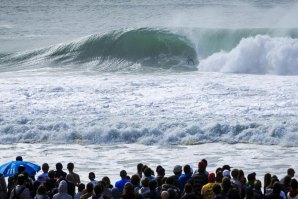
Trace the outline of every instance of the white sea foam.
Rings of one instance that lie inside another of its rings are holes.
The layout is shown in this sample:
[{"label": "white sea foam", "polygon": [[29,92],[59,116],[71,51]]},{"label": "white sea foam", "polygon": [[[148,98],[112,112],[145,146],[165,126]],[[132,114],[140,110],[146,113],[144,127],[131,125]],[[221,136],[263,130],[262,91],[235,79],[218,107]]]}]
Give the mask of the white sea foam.
[{"label": "white sea foam", "polygon": [[215,53],[205,59],[201,60],[198,68],[202,71],[212,71],[234,73],[242,73],[265,74],[290,75],[298,75],[298,39],[288,38],[278,38],[267,36],[261,35],[257,35],[259,36],[246,38],[241,40],[238,46],[228,52],[221,52]]},{"label": "white sea foam", "polygon": [[15,73],[2,73],[0,81],[1,88],[0,93],[1,97],[0,122],[1,143],[28,142],[59,143],[94,143],[101,144],[136,143],[148,145],[173,144],[192,144],[214,142],[237,143],[241,142],[248,143],[285,145],[290,146],[298,146],[296,135],[298,128],[297,117],[298,109],[297,92],[298,80],[296,76],[245,75],[212,73],[203,73],[197,72],[165,75],[147,74],[140,75],[116,74],[95,75],[77,74],[73,75],[57,73],[49,74],[20,72],[20,77]]}]

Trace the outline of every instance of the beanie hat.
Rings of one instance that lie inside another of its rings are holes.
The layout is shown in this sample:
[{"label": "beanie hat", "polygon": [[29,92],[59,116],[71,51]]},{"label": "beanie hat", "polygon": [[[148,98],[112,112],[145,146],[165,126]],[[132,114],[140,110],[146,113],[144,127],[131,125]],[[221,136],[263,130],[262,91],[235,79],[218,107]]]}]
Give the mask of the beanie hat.
[{"label": "beanie hat", "polygon": [[209,173],[208,176],[208,181],[211,182],[215,182],[215,174],[213,173]]}]

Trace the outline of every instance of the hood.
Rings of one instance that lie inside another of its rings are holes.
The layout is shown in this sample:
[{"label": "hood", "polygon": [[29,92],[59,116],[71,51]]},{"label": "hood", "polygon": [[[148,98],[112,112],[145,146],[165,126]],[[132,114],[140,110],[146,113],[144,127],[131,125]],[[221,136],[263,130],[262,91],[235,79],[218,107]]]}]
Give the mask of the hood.
[{"label": "hood", "polygon": [[61,193],[67,193],[67,182],[64,180],[62,180],[59,184],[58,188],[58,192]]}]

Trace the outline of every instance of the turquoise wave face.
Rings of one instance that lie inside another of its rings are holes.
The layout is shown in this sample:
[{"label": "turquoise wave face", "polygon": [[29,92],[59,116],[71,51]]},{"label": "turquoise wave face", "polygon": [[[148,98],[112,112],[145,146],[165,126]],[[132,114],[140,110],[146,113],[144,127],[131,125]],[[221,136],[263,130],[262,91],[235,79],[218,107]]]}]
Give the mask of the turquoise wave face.
[{"label": "turquoise wave face", "polygon": [[[145,28],[140,29],[121,30],[100,34],[92,35],[82,39],[68,43],[53,46],[28,52],[8,53],[4,53],[0,54],[0,71],[40,69],[45,68],[73,70],[78,70],[83,71],[88,70],[104,72],[125,72],[129,71],[140,72],[144,71],[149,72],[163,70],[172,71],[194,71],[200,69],[204,71],[219,71],[213,67],[222,67],[222,62],[218,62],[220,66],[215,66],[212,61],[212,66],[199,64],[209,57],[222,52],[231,52],[235,49],[239,48],[240,42],[248,38],[255,38],[261,35],[265,35],[271,38],[273,42],[277,38],[285,38],[294,39],[298,38],[298,29],[270,29],[262,28],[240,29],[220,29],[186,28],[177,28],[169,30]],[[250,53],[246,53],[245,47],[239,53],[243,51],[241,60],[259,59],[256,57],[249,57]],[[226,70],[230,72],[242,72],[246,73],[247,70],[242,70],[238,67],[243,61],[234,63],[236,69]],[[262,54],[265,49],[254,47],[258,49]],[[263,70],[262,74],[268,70]],[[268,67],[274,67],[269,64]]]},{"label": "turquoise wave face", "polygon": [[54,65],[56,67],[58,65],[69,65],[78,66],[84,69],[84,65],[92,66],[98,70],[103,71],[122,71],[132,66],[138,65],[141,69],[145,67],[160,69],[196,70],[198,62],[196,52],[190,41],[186,37],[164,30],[160,30],[144,28],[126,31],[116,31],[100,35],[93,35],[79,41],[74,42],[51,47],[27,53],[15,54],[3,57],[1,63],[14,64],[18,63],[27,64],[38,63],[39,67],[42,60],[44,64]]}]

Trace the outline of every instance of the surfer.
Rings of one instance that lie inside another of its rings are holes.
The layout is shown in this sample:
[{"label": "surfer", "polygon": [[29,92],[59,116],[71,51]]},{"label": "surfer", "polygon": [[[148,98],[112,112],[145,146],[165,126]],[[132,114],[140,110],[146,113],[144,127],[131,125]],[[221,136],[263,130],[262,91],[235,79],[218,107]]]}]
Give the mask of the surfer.
[{"label": "surfer", "polygon": [[194,65],[194,63],[193,59],[189,56],[187,58],[187,64],[190,65],[190,64]]}]

